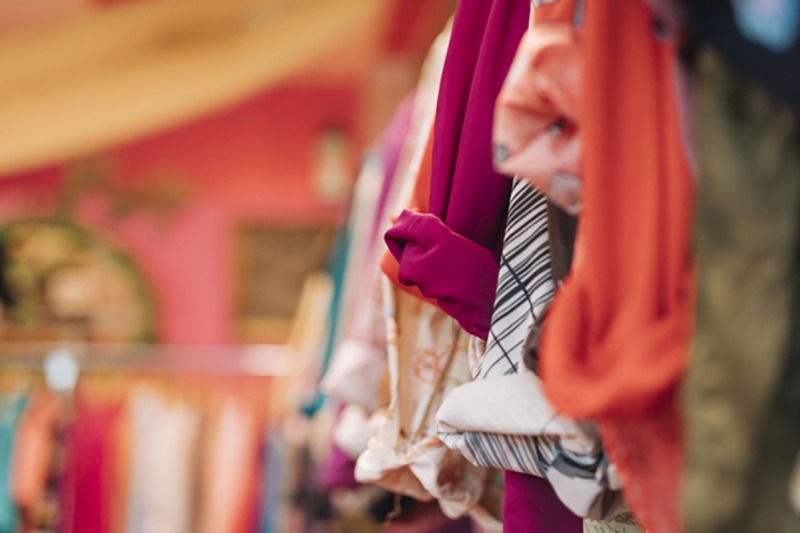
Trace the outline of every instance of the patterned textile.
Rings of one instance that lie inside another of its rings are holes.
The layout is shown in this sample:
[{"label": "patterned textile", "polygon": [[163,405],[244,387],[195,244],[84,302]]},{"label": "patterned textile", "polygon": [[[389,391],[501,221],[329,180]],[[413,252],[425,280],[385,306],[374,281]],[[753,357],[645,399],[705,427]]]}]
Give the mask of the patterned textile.
[{"label": "patterned textile", "polygon": [[475,377],[481,379],[518,372],[521,349],[528,329],[554,295],[554,289],[550,268],[546,205],[544,197],[522,182],[518,181],[513,185],[506,231],[501,258],[501,263],[491,327],[484,354]]},{"label": "patterned textile", "polygon": [[642,529],[637,523],[631,512],[624,512],[610,519],[601,522],[590,520],[584,520],[583,529],[584,533],[643,533]]},{"label": "patterned textile", "polygon": [[471,342],[472,373],[476,381],[458,387],[446,398],[437,415],[439,437],[448,447],[458,450],[472,463],[480,466],[499,468],[548,478],[565,504],[575,513],[584,516],[603,517],[613,510],[607,498],[599,497],[610,488],[619,489],[606,459],[593,424],[579,423],[559,416],[544,395],[538,376],[520,366],[523,345],[530,327],[552,297],[554,289],[549,262],[546,199],[524,182],[516,181],[513,185],[492,324],[485,351],[480,352],[480,342]]},{"label": "patterned textile", "polygon": [[463,457],[442,445],[434,431],[434,416],[443,398],[454,388],[470,380],[467,358],[468,336],[454,320],[437,307],[410,294],[384,278],[384,302],[386,307],[388,360],[391,400],[387,409],[376,412],[372,422],[377,430],[356,463],[356,479],[363,483],[375,483],[395,492],[411,496],[420,501],[438,500],[443,512],[452,518],[469,512],[478,505],[488,477],[488,471],[469,464]]}]

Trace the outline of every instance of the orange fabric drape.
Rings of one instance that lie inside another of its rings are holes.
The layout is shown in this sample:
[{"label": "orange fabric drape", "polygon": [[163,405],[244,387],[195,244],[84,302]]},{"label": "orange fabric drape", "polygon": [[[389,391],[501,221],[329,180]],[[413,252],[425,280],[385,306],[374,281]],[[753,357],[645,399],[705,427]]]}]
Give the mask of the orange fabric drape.
[{"label": "orange fabric drape", "polygon": [[593,2],[587,7],[584,40],[585,75],[582,122],[583,148],[583,207],[572,272],[553,304],[542,338],[541,367],[547,393],[557,408],[569,417],[599,419],[611,459],[617,464],[631,508],[650,533],[678,531],[677,489],[681,458],[680,419],[675,393],[686,366],[691,325],[692,264],[690,254],[693,183],[683,148],[676,93],[677,77],[672,38],[654,35],[653,15],[644,1]]}]

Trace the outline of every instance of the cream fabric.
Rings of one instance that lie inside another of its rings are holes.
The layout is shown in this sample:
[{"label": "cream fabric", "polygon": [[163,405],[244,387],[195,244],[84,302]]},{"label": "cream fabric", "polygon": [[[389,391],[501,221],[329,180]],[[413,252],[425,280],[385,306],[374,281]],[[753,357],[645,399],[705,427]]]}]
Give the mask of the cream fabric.
[{"label": "cream fabric", "polygon": [[436,307],[402,291],[384,277],[384,301],[386,306],[388,351],[391,398],[389,407],[374,416],[377,432],[370,440],[366,451],[358,458],[355,477],[362,482],[379,484],[389,489],[423,501],[437,499],[444,513],[452,517],[463,515],[478,504],[489,472],[472,465],[459,454],[445,447],[435,435],[435,414],[442,400],[453,388],[470,380],[467,355],[468,336],[453,319]]},{"label": "cream fabric", "polygon": [[188,533],[192,531],[192,501],[197,441],[201,417],[196,410],[186,405],[177,403],[169,404],[152,390],[142,390],[136,392],[131,401],[132,447],[131,472],[126,533]]}]

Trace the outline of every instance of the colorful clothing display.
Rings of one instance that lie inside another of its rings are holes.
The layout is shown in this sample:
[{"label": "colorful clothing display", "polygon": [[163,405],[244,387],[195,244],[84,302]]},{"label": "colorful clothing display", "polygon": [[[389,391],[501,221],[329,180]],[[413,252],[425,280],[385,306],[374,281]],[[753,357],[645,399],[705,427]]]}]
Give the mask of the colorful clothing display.
[{"label": "colorful clothing display", "polygon": [[[340,224],[327,269],[286,285],[303,288],[289,340],[277,338],[286,317],[264,308],[204,309],[269,346],[226,348],[224,361],[183,360],[184,348],[155,348],[152,367],[122,345],[95,347],[96,336],[55,347],[24,347],[11,372],[0,372],[0,533],[55,531],[66,533],[209,533],[345,531],[527,533],[800,533],[800,239],[800,3],[793,0],[461,0],[451,3],[389,1],[381,16],[392,19],[391,47],[373,51],[357,40],[342,45],[355,62],[323,74],[334,81],[332,121],[347,131],[351,140],[324,155],[338,176],[328,183],[325,172],[295,190],[315,196],[302,210],[300,195],[274,213],[258,213],[248,199],[258,177],[208,222],[229,224],[240,209],[266,223],[290,215],[318,224]],[[26,312],[49,319],[51,291],[28,279],[33,268],[48,280],[83,257],[51,251],[64,243],[7,237],[0,252],[0,325],[14,322],[14,336],[27,336]],[[84,218],[113,222],[129,213],[116,199],[128,182],[85,175],[65,176],[64,198],[42,186],[59,213],[68,205]],[[70,354],[69,387],[39,376],[39,366]],[[262,258],[241,272],[258,279],[276,250],[251,251],[268,240],[249,239],[244,255]],[[275,172],[314,167],[299,143],[287,150]],[[124,223],[124,236],[137,242],[149,233],[134,216]],[[139,168],[141,147],[120,150],[121,168]],[[331,197],[329,185],[344,193],[346,166],[354,163],[349,198]],[[67,328],[84,321],[85,308],[76,302]],[[311,132],[325,124],[300,121],[292,131]],[[72,187],[95,189],[85,201],[71,195]],[[211,287],[219,303],[233,284]],[[25,248],[31,261],[8,262]]]}]

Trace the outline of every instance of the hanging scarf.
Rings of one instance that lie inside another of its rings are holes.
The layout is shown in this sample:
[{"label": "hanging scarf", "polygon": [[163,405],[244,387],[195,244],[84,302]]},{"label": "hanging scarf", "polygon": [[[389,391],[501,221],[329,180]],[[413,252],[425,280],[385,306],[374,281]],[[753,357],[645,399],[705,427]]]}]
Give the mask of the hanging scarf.
[{"label": "hanging scarf", "polygon": [[583,150],[582,194],[583,212],[577,238],[573,270],[553,304],[542,338],[541,367],[548,395],[559,410],[573,418],[597,418],[611,460],[617,465],[629,504],[650,533],[678,531],[677,494],[681,455],[681,421],[674,396],[686,366],[691,317],[692,266],[689,251],[693,185],[683,150],[675,90],[674,42],[667,35],[655,36],[652,12],[644,2],[598,2],[588,6],[584,39],[585,75],[582,120]]}]

